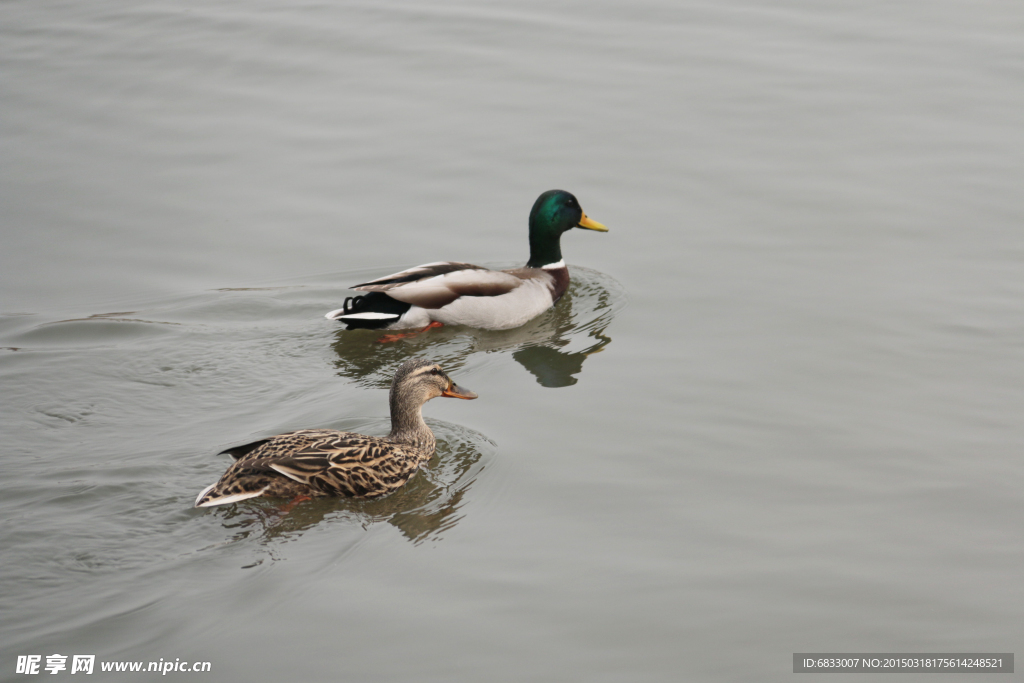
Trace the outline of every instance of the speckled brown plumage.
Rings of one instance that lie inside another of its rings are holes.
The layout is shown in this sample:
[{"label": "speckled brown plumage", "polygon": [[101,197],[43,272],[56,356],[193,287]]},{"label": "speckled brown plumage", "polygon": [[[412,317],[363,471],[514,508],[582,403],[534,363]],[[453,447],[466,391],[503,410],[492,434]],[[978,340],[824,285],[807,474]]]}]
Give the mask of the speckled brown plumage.
[{"label": "speckled brown plumage", "polygon": [[281,498],[333,496],[373,498],[388,494],[405,484],[421,465],[433,456],[436,441],[433,434],[422,419],[421,408],[426,401],[438,396],[472,399],[477,395],[456,385],[439,366],[422,360],[413,359],[405,362],[396,373],[390,393],[392,429],[387,437],[373,437],[350,432],[322,429],[301,430],[272,437],[227,450],[236,460],[218,481],[199,494],[194,506],[205,507],[231,503],[259,496]]}]

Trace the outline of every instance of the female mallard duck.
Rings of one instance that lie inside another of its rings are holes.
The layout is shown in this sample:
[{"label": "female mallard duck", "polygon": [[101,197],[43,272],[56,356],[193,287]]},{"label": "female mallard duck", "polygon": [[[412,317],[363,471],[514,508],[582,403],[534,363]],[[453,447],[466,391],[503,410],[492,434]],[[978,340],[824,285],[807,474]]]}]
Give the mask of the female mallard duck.
[{"label": "female mallard duck", "polygon": [[224,451],[237,459],[221,478],[198,495],[194,507],[208,507],[226,504],[260,496],[283,498],[333,496],[372,498],[390,493],[405,484],[421,465],[431,458],[435,450],[435,437],[422,418],[421,409],[428,400],[440,396],[475,400],[478,395],[455,384],[439,365],[413,358],[402,364],[396,373],[390,390],[391,432],[387,437],[372,437],[355,433],[324,429],[301,430],[272,437]]},{"label": "female mallard duck", "polygon": [[523,324],[554,305],[567,290],[570,277],[560,250],[561,234],[575,227],[605,232],[607,227],[588,218],[573,195],[561,190],[551,190],[540,195],[531,211],[529,221],[530,259],[525,267],[499,271],[459,262],[436,262],[423,265],[352,287],[370,294],[347,298],[342,308],[326,314],[327,318],[344,322],[348,328],[399,329],[455,324],[494,330],[509,329]]}]

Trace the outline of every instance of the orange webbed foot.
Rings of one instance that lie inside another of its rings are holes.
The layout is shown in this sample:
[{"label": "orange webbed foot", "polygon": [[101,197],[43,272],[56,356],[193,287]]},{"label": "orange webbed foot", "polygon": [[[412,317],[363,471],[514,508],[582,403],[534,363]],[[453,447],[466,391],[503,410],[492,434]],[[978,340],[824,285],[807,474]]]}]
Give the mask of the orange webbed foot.
[{"label": "orange webbed foot", "polygon": [[301,494],[294,498],[280,509],[280,514],[288,514],[294,507],[303,502],[312,500],[312,496]]},{"label": "orange webbed foot", "polygon": [[412,332],[384,335],[376,341],[379,343],[388,343],[400,340],[401,339],[415,336],[425,332],[433,328],[438,328],[443,327],[443,323],[433,321],[420,330]]}]

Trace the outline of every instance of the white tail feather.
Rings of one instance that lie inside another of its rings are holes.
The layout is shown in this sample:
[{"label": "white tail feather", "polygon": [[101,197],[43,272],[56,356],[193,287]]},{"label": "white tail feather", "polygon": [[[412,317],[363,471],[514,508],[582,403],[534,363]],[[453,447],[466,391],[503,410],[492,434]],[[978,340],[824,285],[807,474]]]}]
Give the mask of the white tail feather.
[{"label": "white tail feather", "polygon": [[194,507],[210,507],[232,503],[260,496],[270,487],[265,487],[257,491],[230,495],[212,499],[201,504],[199,502],[206,494],[216,486],[216,482],[202,491],[197,498]]},{"label": "white tail feather", "polygon": [[397,320],[400,316],[396,314],[377,312],[366,312],[347,314],[344,313],[344,309],[337,309],[326,314],[325,317],[329,319],[345,321],[348,320]]}]

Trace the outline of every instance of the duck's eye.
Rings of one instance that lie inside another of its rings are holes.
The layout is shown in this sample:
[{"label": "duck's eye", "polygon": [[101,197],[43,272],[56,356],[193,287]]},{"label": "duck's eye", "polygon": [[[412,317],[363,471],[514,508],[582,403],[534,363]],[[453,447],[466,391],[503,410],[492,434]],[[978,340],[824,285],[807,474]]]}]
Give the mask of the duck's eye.
[{"label": "duck's eye", "polygon": [[436,368],[432,368],[431,373],[435,375],[439,375],[443,374],[440,368],[434,367]]}]

